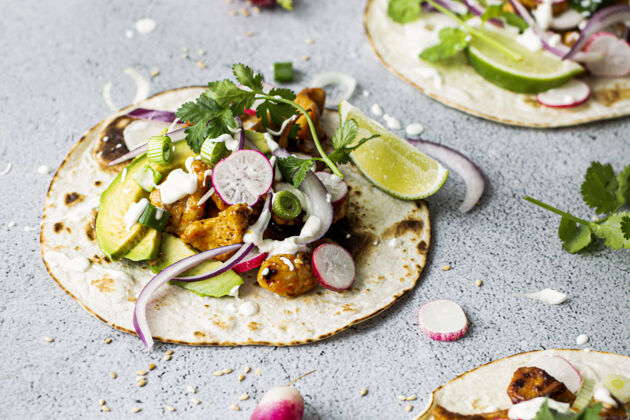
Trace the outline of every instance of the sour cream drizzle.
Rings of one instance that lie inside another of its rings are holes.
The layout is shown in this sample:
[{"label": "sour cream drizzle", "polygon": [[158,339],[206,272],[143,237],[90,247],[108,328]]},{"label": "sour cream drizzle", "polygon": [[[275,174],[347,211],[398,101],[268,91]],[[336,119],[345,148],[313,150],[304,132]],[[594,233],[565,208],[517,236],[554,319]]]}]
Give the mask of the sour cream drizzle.
[{"label": "sour cream drizzle", "polygon": [[[534,418],[542,405],[546,399],[546,397],[538,397],[527,401],[519,403],[511,407],[508,413],[508,418],[513,419],[530,420]],[[566,403],[562,403],[549,399],[548,404],[549,408],[562,413],[568,413],[570,405]]]},{"label": "sour cream drizzle", "polygon": [[124,216],[124,222],[128,231],[135,225],[145,209],[149,202],[147,198],[143,198],[137,202],[131,204],[128,209]]},{"label": "sour cream drizzle", "polygon": [[272,129],[267,128],[266,132],[274,136],[280,136],[288,124],[295,120],[297,117],[295,114],[294,116],[285,120],[278,131],[270,130]]},{"label": "sour cream drizzle", "polygon": [[194,158],[190,157],[186,160],[186,167],[188,173],[180,169],[173,170],[168,176],[166,180],[156,188],[160,190],[161,200],[163,204],[171,204],[186,196],[194,193],[197,188],[197,178],[196,174],[192,173],[192,168],[191,166],[194,161]]}]

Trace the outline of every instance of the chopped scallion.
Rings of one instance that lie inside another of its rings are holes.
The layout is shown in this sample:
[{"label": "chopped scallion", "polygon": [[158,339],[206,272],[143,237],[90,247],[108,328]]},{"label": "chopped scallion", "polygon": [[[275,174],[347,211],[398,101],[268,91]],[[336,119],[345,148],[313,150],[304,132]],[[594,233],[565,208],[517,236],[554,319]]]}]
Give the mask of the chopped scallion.
[{"label": "chopped scallion", "polygon": [[300,202],[297,196],[288,190],[283,190],[274,195],[272,205],[273,213],[279,217],[286,220],[293,220],[301,213],[302,209]]},{"label": "chopped scallion", "polygon": [[142,225],[155,229],[160,232],[164,231],[169,218],[169,213],[162,209],[154,206],[152,204],[148,203],[138,221]]},{"label": "chopped scallion", "polygon": [[154,136],[149,139],[147,145],[147,156],[149,161],[164,165],[168,164],[171,161],[173,152],[173,145],[170,137],[166,136],[166,129],[158,136]]},{"label": "chopped scallion", "polygon": [[148,192],[152,191],[162,179],[162,175],[150,166],[150,165],[146,165],[138,171],[133,175],[133,180],[144,190]]},{"label": "chopped scallion", "polygon": [[274,65],[274,77],[275,81],[282,82],[289,82],[293,81],[293,67],[292,62],[275,62]]}]

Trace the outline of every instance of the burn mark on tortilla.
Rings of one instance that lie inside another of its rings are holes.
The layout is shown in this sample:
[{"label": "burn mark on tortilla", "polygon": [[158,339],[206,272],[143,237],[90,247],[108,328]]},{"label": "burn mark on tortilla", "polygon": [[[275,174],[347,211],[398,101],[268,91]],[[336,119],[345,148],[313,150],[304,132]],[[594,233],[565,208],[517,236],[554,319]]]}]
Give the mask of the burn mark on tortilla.
[{"label": "burn mark on tortilla", "polygon": [[536,99],[536,97],[532,95],[533,96],[525,96],[527,97],[523,98],[523,102],[527,105],[528,105],[534,108],[539,108],[543,105]]},{"label": "burn mark on tortilla", "polygon": [[428,252],[428,248],[427,243],[423,240],[417,244],[417,248],[420,254],[425,254]]},{"label": "burn mark on tortilla", "polygon": [[90,222],[86,224],[85,228],[85,232],[86,236],[90,241],[94,241],[95,239],[95,233],[93,224]]},{"label": "burn mark on tortilla", "polygon": [[379,239],[374,233],[358,229],[359,223],[351,220],[349,216],[340,220],[333,225],[326,235],[326,238],[330,239],[339,244],[351,253],[357,263],[363,258],[367,258],[373,249],[373,243]]},{"label": "burn mark on tortilla", "polygon": [[203,332],[199,331],[194,331],[193,335],[196,337],[203,338],[207,337],[205,336],[207,335]]},{"label": "burn mark on tortilla", "polygon": [[604,105],[609,107],[620,101],[622,101],[630,98],[630,88],[624,88],[617,84],[615,84],[613,88],[609,89],[603,89],[595,92],[594,96],[596,100]]},{"label": "burn mark on tortilla", "polygon": [[63,230],[64,226],[63,222],[58,222],[53,225],[53,229],[55,233],[59,233]]},{"label": "burn mark on tortilla", "polygon": [[[129,152],[124,140],[123,132],[126,127],[136,119],[126,116],[120,116],[109,123],[102,131],[99,136],[94,148],[93,153],[96,159],[104,169],[108,163],[120,157]],[[107,137],[107,141],[102,140]]]},{"label": "burn mark on tortilla", "polygon": [[85,196],[76,192],[72,192],[70,193],[66,193],[64,199],[65,205],[67,206],[71,206],[83,200]]},{"label": "burn mark on tortilla", "polygon": [[258,327],[262,324],[253,321],[248,324],[248,328],[252,331],[254,331],[258,329]]},{"label": "burn mark on tortilla", "polygon": [[415,236],[419,235],[422,231],[424,227],[424,221],[420,219],[405,219],[387,228],[383,233],[383,238],[394,238],[403,236],[408,233],[410,233]]},{"label": "burn mark on tortilla", "polygon": [[114,281],[110,276],[106,275],[105,274],[102,278],[93,280],[89,283],[93,286],[97,288],[100,292],[107,293],[113,292],[115,290]]},{"label": "burn mark on tortilla", "polygon": [[94,182],[94,185],[98,187],[99,186],[102,184],[102,181],[98,180]]}]

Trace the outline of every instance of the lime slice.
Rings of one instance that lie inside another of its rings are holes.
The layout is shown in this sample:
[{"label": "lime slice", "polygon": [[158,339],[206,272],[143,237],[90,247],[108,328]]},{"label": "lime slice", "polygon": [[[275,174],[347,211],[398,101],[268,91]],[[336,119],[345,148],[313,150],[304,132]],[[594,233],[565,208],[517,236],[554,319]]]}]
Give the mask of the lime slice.
[{"label": "lime slice", "polygon": [[484,42],[474,37],[471,41],[467,53],[470,63],[477,72],[488,81],[507,90],[520,93],[537,93],[561,86],[584,71],[580,65],[570,60],[562,60],[542,50],[534,52],[530,51],[510,36],[497,31],[485,30],[488,35],[505,46],[522,55],[523,59],[519,61],[515,60]]},{"label": "lime slice", "polygon": [[428,197],[440,189],[448,177],[448,171],[436,161],[424,154],[371,119],[347,102],[342,100],[339,107],[341,123],[353,118],[357,123],[359,128],[356,140],[376,134],[380,136],[370,140],[351,153],[352,160],[365,177],[378,188],[397,198],[408,200],[414,200]]}]

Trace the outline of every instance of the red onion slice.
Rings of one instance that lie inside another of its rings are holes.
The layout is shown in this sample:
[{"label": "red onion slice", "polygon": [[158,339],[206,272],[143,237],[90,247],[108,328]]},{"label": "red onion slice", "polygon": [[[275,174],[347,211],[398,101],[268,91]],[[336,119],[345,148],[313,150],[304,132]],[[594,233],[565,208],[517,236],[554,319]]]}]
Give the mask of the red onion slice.
[{"label": "red onion slice", "polygon": [[466,185],[466,192],[464,200],[460,206],[459,211],[463,213],[470,211],[480,199],[485,188],[485,178],[483,173],[478,166],[463,154],[449,147],[436,143],[424,140],[410,139],[406,139],[409,143],[430,156],[439,160],[457,173],[463,178]]},{"label": "red onion slice", "polygon": [[183,122],[177,120],[175,113],[170,111],[157,110],[144,108],[136,108],[125,115],[135,118],[156,121],[166,122],[170,123],[171,122],[177,121],[178,124],[183,124]]},{"label": "red onion slice", "polygon": [[173,279],[177,281],[189,282],[193,282],[205,280],[215,277],[228,271],[241,262],[247,257],[254,247],[252,244],[245,243],[240,249],[220,266],[213,270],[207,273],[201,274],[196,276],[182,277],[177,277]]},{"label": "red onion slice", "polygon": [[163,270],[149,281],[144,287],[138,296],[134,307],[133,320],[134,329],[147,348],[151,350],[154,341],[151,334],[146,315],[147,307],[153,294],[164,284],[178,275],[206,261],[223,254],[235,251],[241,248],[242,244],[234,244],[199,253],[183,259],[175,263]]},{"label": "red onion slice", "polygon": [[534,19],[526,8],[517,0],[509,0],[510,3],[514,9],[516,13],[517,14],[531,27],[535,27],[536,23]]}]

